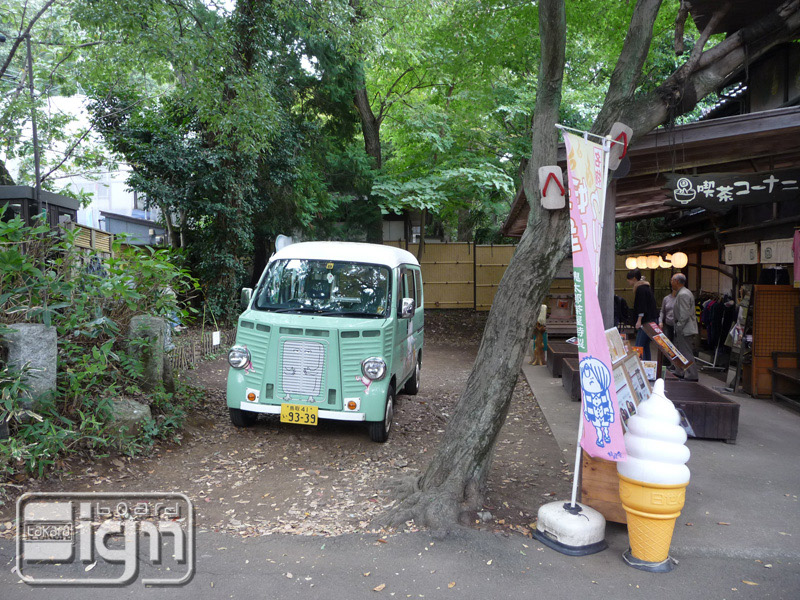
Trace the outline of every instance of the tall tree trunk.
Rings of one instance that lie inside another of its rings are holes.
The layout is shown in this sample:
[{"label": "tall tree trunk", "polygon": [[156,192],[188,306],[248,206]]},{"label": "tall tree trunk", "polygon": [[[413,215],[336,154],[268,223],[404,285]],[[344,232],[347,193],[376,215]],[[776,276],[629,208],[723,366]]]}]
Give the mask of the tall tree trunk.
[{"label": "tall tree trunk", "polygon": [[[412,519],[419,525],[447,531],[457,523],[464,510],[480,506],[497,436],[504,422],[536,314],[560,262],[568,253],[568,211],[546,211],[540,207],[537,176],[539,166],[555,164],[557,141],[554,127],[558,117],[564,60],[565,32],[564,0],[541,0],[539,4],[539,24],[542,54],[533,124],[533,152],[522,182],[531,207],[528,225],[495,295],[475,364],[443,438],[423,476],[396,483],[398,504],[374,520],[377,525],[399,526]],[[615,120],[622,120],[632,127],[635,140],[669,118],[691,109],[699,99],[718,88],[733,71],[781,43],[794,39],[800,31],[800,0],[789,0],[764,18],[728,38],[705,53],[702,47],[711,29],[705,30],[688,61],[653,92],[635,99],[634,94],[647,51],[660,0],[639,0],[603,107],[592,129],[605,134]]]},{"label": "tall tree trunk", "polygon": [[[380,131],[381,121],[375,115],[370,104],[366,87],[363,85],[357,88],[354,95],[354,103],[360,117],[366,153],[373,159],[373,165],[376,170],[382,169],[382,153],[380,137]],[[383,222],[381,210],[376,201],[371,196],[367,201],[364,214],[367,242],[374,243],[383,243]]]},{"label": "tall tree trunk", "polygon": [[398,486],[399,505],[378,518],[377,523],[398,526],[413,518],[418,525],[447,530],[458,522],[463,511],[479,507],[483,497],[497,436],[505,420],[535,318],[533,307],[541,305],[560,262],[568,252],[567,211],[546,211],[541,208],[538,191],[538,167],[556,163],[557,139],[556,124],[560,102],[565,53],[565,0],[543,0],[538,4],[542,53],[534,121],[532,159],[523,181],[531,205],[530,222],[502,280],[489,315],[476,361],[444,437],[425,473],[418,479],[409,480]]}]

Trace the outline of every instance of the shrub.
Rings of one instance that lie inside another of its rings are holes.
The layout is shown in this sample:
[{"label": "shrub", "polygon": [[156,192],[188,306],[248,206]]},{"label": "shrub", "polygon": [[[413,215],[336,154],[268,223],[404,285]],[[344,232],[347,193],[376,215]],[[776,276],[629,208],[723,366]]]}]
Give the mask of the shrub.
[{"label": "shrub", "polygon": [[182,265],[182,257],[174,251],[123,246],[124,239],[115,240],[112,259],[77,247],[73,232],[51,229],[40,222],[30,227],[18,217],[0,223],[0,339],[5,326],[23,321],[56,326],[58,335],[57,395],[52,401],[38,404],[35,412],[23,410],[21,402],[27,393],[24,383],[25,369],[17,373],[0,363],[0,407],[11,425],[12,439],[0,445],[0,476],[22,471],[40,475],[57,464],[61,457],[73,452],[106,453],[116,440],[109,430],[110,399],[125,394],[150,403],[155,419],[126,447],[132,452],[147,450],[156,438],[181,428],[187,402],[195,397],[184,388],[174,395],[160,390],[149,399],[143,396],[135,381],[142,368],[136,357],[127,352],[123,337],[131,318],[137,314],[151,314],[187,321],[191,312],[186,303],[199,286]]}]

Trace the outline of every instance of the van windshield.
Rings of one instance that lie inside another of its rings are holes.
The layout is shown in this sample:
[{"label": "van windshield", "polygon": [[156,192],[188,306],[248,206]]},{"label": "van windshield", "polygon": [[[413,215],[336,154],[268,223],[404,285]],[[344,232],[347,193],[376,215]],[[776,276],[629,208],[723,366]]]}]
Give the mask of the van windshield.
[{"label": "van windshield", "polygon": [[258,291],[253,306],[259,310],[287,313],[313,313],[325,316],[344,316],[384,318],[391,312],[390,293],[390,270],[384,266],[322,260],[284,259],[271,262],[267,274]]}]

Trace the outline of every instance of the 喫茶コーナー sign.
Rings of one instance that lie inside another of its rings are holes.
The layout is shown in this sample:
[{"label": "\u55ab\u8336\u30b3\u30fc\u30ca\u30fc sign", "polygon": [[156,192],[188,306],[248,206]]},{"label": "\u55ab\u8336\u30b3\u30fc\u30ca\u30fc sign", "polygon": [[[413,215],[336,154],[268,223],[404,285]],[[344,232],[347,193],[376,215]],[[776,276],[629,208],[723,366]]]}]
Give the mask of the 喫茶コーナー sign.
[{"label": "\u55ab\u8336\u30b3\u30fc\u30ca\u30fc sign", "polygon": [[787,169],[778,171],[759,173],[710,173],[698,175],[667,174],[665,188],[669,190],[669,198],[664,205],[688,208],[700,207],[713,211],[726,211],[734,206],[772,202],[796,198],[800,189],[800,169]]}]

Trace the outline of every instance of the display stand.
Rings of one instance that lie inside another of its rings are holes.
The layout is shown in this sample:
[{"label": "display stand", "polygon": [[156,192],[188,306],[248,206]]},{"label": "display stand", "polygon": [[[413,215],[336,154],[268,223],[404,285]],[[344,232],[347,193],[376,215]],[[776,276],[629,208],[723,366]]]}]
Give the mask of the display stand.
[{"label": "display stand", "polygon": [[[592,457],[582,450],[581,493],[581,502],[593,508],[602,514],[606,520],[623,524],[627,523],[627,517],[622,505],[619,493],[619,481],[615,462]],[[641,361],[636,351],[631,351],[612,364],[620,417],[625,431],[627,431],[627,419],[635,413],[639,403],[649,397],[651,390]],[[613,339],[609,339],[609,345],[613,344]]]},{"label": "display stand", "polygon": [[[720,390],[731,393],[736,392],[742,377],[742,367],[745,361],[751,358],[751,350],[747,348],[746,339],[747,333],[752,330],[754,310],[753,285],[743,285],[744,293],[742,300],[739,304],[740,308],[743,312],[744,322],[742,325],[742,333],[738,340],[732,340],[730,359],[728,369],[728,375],[726,379],[727,386]],[[734,326],[734,330],[738,324],[738,316],[737,322]]]}]

